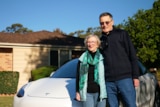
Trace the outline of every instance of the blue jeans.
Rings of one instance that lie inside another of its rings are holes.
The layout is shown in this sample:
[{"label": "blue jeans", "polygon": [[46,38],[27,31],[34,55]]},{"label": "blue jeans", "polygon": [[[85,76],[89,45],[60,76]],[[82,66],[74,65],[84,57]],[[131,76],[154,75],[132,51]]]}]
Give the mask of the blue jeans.
[{"label": "blue jeans", "polygon": [[120,95],[122,101],[124,106],[127,107],[136,107],[136,93],[135,88],[133,84],[133,80],[130,78],[126,78],[128,79],[124,79],[116,81],[110,82],[106,82],[106,86],[107,90],[108,100],[110,107],[119,107],[118,95]]},{"label": "blue jeans", "polygon": [[87,97],[86,101],[83,101],[82,103],[83,107],[106,107],[106,99],[103,99],[101,102],[97,99],[99,99],[99,93],[87,93]]}]

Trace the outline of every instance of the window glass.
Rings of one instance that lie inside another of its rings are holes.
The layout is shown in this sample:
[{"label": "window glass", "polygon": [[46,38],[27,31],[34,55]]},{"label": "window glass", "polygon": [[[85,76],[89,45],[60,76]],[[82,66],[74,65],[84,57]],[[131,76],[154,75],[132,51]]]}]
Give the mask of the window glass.
[{"label": "window glass", "polygon": [[55,66],[59,67],[58,66],[58,51],[52,50],[50,52],[50,65]]}]

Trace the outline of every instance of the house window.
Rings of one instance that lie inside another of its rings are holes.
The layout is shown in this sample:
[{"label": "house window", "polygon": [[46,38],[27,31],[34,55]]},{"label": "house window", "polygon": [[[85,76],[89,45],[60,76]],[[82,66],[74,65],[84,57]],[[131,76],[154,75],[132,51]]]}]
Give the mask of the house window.
[{"label": "house window", "polygon": [[72,51],[72,59],[77,58],[81,57],[79,56],[85,51]]},{"label": "house window", "polygon": [[58,51],[54,50],[51,50],[50,53],[50,65],[55,66],[59,67],[58,66]]},{"label": "house window", "polygon": [[60,66],[64,64],[68,61],[69,61],[69,50],[61,50],[60,53]]},{"label": "house window", "polygon": [[0,71],[12,71],[13,69],[13,49],[11,48],[0,48]]}]

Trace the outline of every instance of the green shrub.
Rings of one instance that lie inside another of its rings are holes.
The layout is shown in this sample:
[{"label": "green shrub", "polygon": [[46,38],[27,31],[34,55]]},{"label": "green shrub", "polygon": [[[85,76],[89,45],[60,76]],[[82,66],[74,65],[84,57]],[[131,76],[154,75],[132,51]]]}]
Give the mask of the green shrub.
[{"label": "green shrub", "polygon": [[7,71],[1,71],[0,74],[0,94],[15,94],[17,91],[18,82],[19,78],[19,72]]},{"label": "green shrub", "polygon": [[33,81],[41,78],[48,77],[49,77],[51,73],[57,69],[57,67],[55,66],[45,66],[41,67],[31,71],[31,80]]}]

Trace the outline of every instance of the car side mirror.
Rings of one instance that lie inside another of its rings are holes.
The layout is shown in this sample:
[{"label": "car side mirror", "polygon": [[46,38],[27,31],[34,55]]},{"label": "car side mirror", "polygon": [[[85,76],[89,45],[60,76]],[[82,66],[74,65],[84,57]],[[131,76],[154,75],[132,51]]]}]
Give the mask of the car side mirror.
[{"label": "car side mirror", "polygon": [[50,75],[51,78],[55,72],[54,70]]}]

